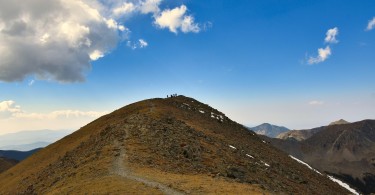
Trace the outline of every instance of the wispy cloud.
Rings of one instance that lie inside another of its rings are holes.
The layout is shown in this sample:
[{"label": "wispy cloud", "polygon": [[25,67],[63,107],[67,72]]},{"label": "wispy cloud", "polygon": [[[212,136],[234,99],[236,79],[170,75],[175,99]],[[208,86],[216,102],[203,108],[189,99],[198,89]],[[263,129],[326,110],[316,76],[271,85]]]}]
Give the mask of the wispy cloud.
[{"label": "wispy cloud", "polygon": [[154,23],[160,28],[167,28],[172,32],[177,34],[179,30],[185,33],[192,32],[197,33],[201,30],[199,26],[194,21],[194,17],[190,15],[186,15],[187,9],[188,8],[184,5],[181,6],[173,9],[167,9],[163,11],[158,15],[155,17],[155,21]]},{"label": "wispy cloud", "polygon": [[134,10],[135,12],[136,7],[133,3],[129,2],[125,2],[122,4],[119,5],[121,6],[116,7],[112,10],[112,14],[113,13],[115,17],[119,17],[132,13]]},{"label": "wispy cloud", "polygon": [[339,32],[337,27],[330,29],[326,32],[325,42],[328,43],[338,43],[338,39],[337,41],[336,36],[337,36]]},{"label": "wispy cloud", "polygon": [[308,62],[310,64],[315,64],[323,62],[328,59],[328,57],[332,54],[331,51],[330,47],[328,46],[325,47],[327,48],[319,48],[318,51],[318,56],[314,57],[309,57]]},{"label": "wispy cloud", "polygon": [[[0,5],[0,81],[12,82],[23,80],[31,75],[40,80],[54,80],[60,82],[81,82],[85,80],[87,72],[91,70],[91,62],[99,59],[109,53],[117,47],[119,42],[130,40],[131,31],[122,23],[130,20],[138,14],[152,14],[153,24],[160,29],[166,28],[175,34],[179,31],[186,33],[191,32],[196,33],[200,31],[199,25],[194,22],[194,17],[187,14],[188,8],[184,5],[171,9],[162,10],[160,7],[162,0],[103,1],[97,0],[40,0],[36,1],[25,1],[21,3],[17,1],[10,1]],[[147,46],[146,42],[138,42],[140,48]]]},{"label": "wispy cloud", "polygon": [[25,112],[20,113],[16,113],[12,115],[13,117],[18,118],[38,119],[48,119],[67,118],[74,118],[85,117],[96,118],[101,116],[108,113],[106,112],[86,111],[74,110],[58,110],[48,113],[23,113]]},{"label": "wispy cloud", "polygon": [[33,79],[28,82],[28,86],[32,86],[35,82],[35,80]]},{"label": "wispy cloud", "polygon": [[6,101],[0,101],[0,134],[14,132],[22,130],[43,129],[77,129],[92,121],[92,120],[108,113],[109,112],[93,111],[85,111],[73,109],[62,109],[44,113],[38,112],[29,112],[22,109],[20,105],[16,104],[16,102],[12,100]]},{"label": "wispy cloud", "polygon": [[339,30],[337,27],[333,27],[335,28],[330,29],[326,32],[325,43],[329,44],[324,48],[319,48],[318,51],[318,55],[315,57],[310,56],[307,60],[307,63],[311,65],[313,64],[317,64],[325,61],[332,55],[332,51],[330,45],[331,44],[335,44],[339,42],[338,41],[336,38],[339,32]]},{"label": "wispy cloud", "polygon": [[134,50],[136,49],[143,48],[147,47],[148,46],[148,42],[147,42],[143,39],[139,39],[138,41],[134,42],[129,41],[127,42],[127,46]]},{"label": "wispy cloud", "polygon": [[87,111],[73,110],[69,109],[63,110],[58,110],[47,113],[39,113],[29,112],[22,110],[20,105],[17,105],[15,101],[11,100],[6,100],[8,101],[4,101],[0,102],[0,119],[18,118],[19,119],[23,118],[26,119],[53,119],[62,118],[70,118],[85,117],[96,118],[108,113],[109,112]]},{"label": "wispy cloud", "polygon": [[322,101],[317,100],[313,100],[307,103],[310,105],[322,105],[325,103]]},{"label": "wispy cloud", "polygon": [[373,29],[374,29],[375,25],[375,17],[372,18],[372,19],[368,21],[368,24],[366,30],[369,31]]},{"label": "wispy cloud", "polygon": [[153,14],[157,14],[161,11],[160,10],[159,6],[162,1],[163,0],[145,0],[147,1],[142,1],[140,5],[140,9],[141,13],[146,14],[152,13]]},{"label": "wispy cloud", "polygon": [[139,39],[139,44],[141,48],[147,47],[148,45],[148,43],[144,40],[143,39]]}]

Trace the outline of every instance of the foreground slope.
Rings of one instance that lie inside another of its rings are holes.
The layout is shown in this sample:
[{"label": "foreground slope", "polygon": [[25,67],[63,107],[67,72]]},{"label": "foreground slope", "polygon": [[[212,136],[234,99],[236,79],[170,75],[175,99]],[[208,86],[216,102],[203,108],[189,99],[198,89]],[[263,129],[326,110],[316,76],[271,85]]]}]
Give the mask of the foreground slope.
[{"label": "foreground slope", "polygon": [[337,124],[321,127],[320,130],[307,139],[299,142],[294,140],[290,140],[270,139],[269,141],[275,146],[290,154],[295,156],[308,163],[314,167],[320,170],[336,176],[355,187],[363,193],[375,193],[375,120],[365,120],[360,122]]},{"label": "foreground slope", "polygon": [[172,98],[162,99],[151,99],[135,103],[115,111],[94,121],[70,135],[57,142],[46,147],[14,167],[0,175],[0,194],[35,193],[39,194],[62,193],[120,193],[172,194],[189,193],[242,194],[246,193],[257,194],[268,192],[272,193],[315,194],[347,194],[348,192],[328,179],[298,163],[269,144],[260,139],[254,132],[249,131],[243,126],[232,121],[222,113],[193,99],[182,96]]}]

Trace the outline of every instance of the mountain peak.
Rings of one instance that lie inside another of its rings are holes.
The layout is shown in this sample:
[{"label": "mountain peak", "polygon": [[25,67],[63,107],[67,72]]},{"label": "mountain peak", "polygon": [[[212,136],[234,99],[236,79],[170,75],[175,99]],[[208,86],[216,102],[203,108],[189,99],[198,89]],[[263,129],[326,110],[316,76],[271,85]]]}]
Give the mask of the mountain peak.
[{"label": "mountain peak", "polygon": [[264,135],[273,138],[277,137],[277,135],[278,135],[285,132],[289,131],[289,129],[285,127],[281,126],[277,126],[269,123],[262,123],[262,124],[255,127],[249,128],[252,130],[256,133],[260,135]]},{"label": "mountain peak", "polygon": [[345,124],[349,124],[349,122],[345,121],[347,120],[341,119],[330,123],[329,125],[338,125]]},{"label": "mountain peak", "polygon": [[231,120],[221,112],[209,106],[194,99],[183,96],[174,96],[169,98],[159,98],[145,100],[128,105],[98,119],[92,122],[71,134],[39,151],[31,157],[0,175],[0,182],[2,186],[0,194],[12,194],[85,193],[108,193],[121,194],[125,193],[136,194],[142,193],[159,194],[177,193],[206,194],[215,193],[219,194],[270,193],[283,194],[296,193],[302,190],[308,194],[335,193],[344,194],[346,191],[325,177],[318,174],[303,166],[275,148],[241,125]]}]

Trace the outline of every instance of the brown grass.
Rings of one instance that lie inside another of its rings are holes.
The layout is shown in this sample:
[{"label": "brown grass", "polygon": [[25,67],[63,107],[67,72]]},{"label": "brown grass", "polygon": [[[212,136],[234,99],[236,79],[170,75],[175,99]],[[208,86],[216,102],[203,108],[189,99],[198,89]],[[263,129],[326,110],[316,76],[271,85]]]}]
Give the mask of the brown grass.
[{"label": "brown grass", "polygon": [[47,193],[48,194],[107,194],[124,194],[126,191],[126,194],[135,194],[139,195],[146,194],[152,194],[157,195],[162,193],[161,191],[155,188],[149,187],[141,183],[137,182],[117,176],[105,176],[107,177],[86,180],[80,181],[76,181],[66,186],[62,186]]},{"label": "brown grass", "polygon": [[159,170],[145,167],[132,167],[133,171],[137,174],[148,179],[156,181],[163,183],[172,188],[177,189],[185,193],[190,194],[250,194],[254,195],[261,194],[269,194],[264,190],[258,185],[254,185],[241,183],[236,182],[232,180],[228,180],[220,177],[215,177],[214,175],[192,174],[178,174],[163,172]]}]

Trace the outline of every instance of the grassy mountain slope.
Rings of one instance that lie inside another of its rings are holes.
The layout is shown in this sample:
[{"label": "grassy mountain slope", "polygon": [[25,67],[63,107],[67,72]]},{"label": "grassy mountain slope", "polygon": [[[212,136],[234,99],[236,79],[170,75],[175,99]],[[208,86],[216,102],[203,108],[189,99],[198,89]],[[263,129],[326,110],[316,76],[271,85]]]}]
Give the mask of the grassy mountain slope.
[{"label": "grassy mountain slope", "polygon": [[232,121],[219,111],[197,101],[183,96],[161,99],[151,99],[131,104],[102,117],[94,121],[70,135],[39,151],[16,166],[0,175],[0,194],[31,193],[45,194],[56,193],[125,193],[170,194],[189,193],[242,194],[246,193],[259,194],[264,193],[345,194],[347,191],[326,178],[312,171],[291,159],[284,153],[263,141],[253,132],[249,131],[243,126]]},{"label": "grassy mountain slope", "polygon": [[7,170],[17,164],[19,162],[16,160],[3,157],[0,157],[0,173],[1,173]]}]

